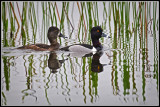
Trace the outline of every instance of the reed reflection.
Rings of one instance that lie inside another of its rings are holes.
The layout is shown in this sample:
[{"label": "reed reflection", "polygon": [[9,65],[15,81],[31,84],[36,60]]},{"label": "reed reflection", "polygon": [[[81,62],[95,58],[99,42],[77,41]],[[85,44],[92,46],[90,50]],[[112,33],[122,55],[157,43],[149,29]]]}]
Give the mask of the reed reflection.
[{"label": "reed reflection", "polygon": [[90,101],[91,101],[92,104],[94,100],[96,103],[98,99],[99,99],[98,88],[98,73],[104,72],[103,71],[103,67],[108,64],[102,64],[100,63],[100,59],[103,54],[103,52],[101,51],[96,53],[95,53],[92,58],[91,65],[90,64],[91,68],[91,69],[89,73],[89,94],[91,97]]}]

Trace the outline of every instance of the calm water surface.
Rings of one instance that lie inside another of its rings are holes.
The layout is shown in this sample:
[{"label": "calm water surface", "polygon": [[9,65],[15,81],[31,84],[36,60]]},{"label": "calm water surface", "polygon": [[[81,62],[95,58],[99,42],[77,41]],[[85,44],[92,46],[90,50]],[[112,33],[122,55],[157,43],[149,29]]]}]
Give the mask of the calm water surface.
[{"label": "calm water surface", "polygon": [[[22,42],[17,39],[15,43],[15,47],[4,47],[2,41],[1,46],[1,105],[68,105],[122,105],[120,106],[129,105],[159,105],[159,32],[159,4],[157,1],[157,14],[156,19],[158,23],[155,30],[153,27],[153,23],[149,23],[150,19],[147,20],[148,26],[147,30],[142,26],[134,28],[135,22],[131,1],[129,19],[130,25],[123,24],[124,27],[117,28],[118,24],[114,22],[114,17],[112,12],[111,15],[111,19],[103,17],[105,8],[103,2],[97,2],[98,6],[99,24],[103,24],[104,33],[111,36],[111,38],[104,38],[100,40],[104,48],[104,52],[95,53],[90,55],[86,55],[83,53],[73,53],[58,51],[53,52],[45,51],[46,52],[29,50],[17,50],[16,47],[22,46]],[[83,39],[85,34],[84,31],[84,24],[80,31],[79,28],[79,22],[80,16],[77,4],[77,2],[70,2],[69,13],[68,12],[70,20],[74,27],[73,33],[72,28],[67,22],[66,18],[64,22],[64,29],[62,29],[62,33],[69,37],[65,39],[58,39],[62,47],[72,44],[79,43],[91,43],[89,39],[90,33],[89,29],[87,29],[86,34],[87,39]],[[48,40],[46,36],[47,30],[51,25],[50,21],[47,27],[43,27],[43,23],[42,8],[37,8],[42,6],[40,2],[35,2],[35,9],[37,13],[38,24],[35,43],[42,43],[49,44]],[[111,2],[105,2],[106,9],[109,15],[109,13]],[[61,14],[62,9],[62,2],[56,2],[60,13]],[[33,30],[29,26],[29,34],[32,39]],[[18,2],[21,10],[23,2]],[[29,44],[33,43],[33,39],[26,42]],[[138,10],[139,2],[136,2],[136,7]],[[151,11],[153,10],[153,2],[151,2]],[[20,38],[20,32],[17,33],[17,38]],[[131,31],[132,33],[126,32],[131,29],[136,29]],[[2,36],[4,31],[1,28],[1,34]],[[57,17],[58,28],[60,24]],[[1,41],[4,39],[1,35]],[[153,17],[152,12],[151,13],[151,18]],[[8,36],[10,33],[8,30]],[[148,1],[147,4],[149,6]],[[124,20],[125,24],[126,20]]]}]

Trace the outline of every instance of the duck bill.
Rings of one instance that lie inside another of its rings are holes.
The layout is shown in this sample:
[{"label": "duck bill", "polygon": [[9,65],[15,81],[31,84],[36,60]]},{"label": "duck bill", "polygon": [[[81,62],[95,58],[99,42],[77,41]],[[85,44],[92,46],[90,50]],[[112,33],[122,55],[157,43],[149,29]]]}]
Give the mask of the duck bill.
[{"label": "duck bill", "polygon": [[60,32],[59,37],[66,38],[68,37],[66,37],[61,33]]},{"label": "duck bill", "polygon": [[106,37],[107,35],[103,33],[102,33],[101,37]]},{"label": "duck bill", "polygon": [[106,37],[110,38],[112,37],[105,35],[107,34],[102,33],[101,37]]}]

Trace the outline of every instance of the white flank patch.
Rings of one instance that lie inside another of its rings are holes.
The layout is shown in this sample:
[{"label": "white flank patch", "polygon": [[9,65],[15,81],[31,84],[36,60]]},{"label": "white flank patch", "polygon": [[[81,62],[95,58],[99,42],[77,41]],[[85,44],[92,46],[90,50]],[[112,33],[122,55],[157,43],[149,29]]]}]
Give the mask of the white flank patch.
[{"label": "white flank patch", "polygon": [[69,47],[69,51],[76,52],[83,52],[88,53],[92,52],[96,50],[95,48],[91,49],[85,47],[80,45],[74,45]]},{"label": "white flank patch", "polygon": [[96,52],[97,51],[95,47],[93,47],[92,50],[92,52]]}]

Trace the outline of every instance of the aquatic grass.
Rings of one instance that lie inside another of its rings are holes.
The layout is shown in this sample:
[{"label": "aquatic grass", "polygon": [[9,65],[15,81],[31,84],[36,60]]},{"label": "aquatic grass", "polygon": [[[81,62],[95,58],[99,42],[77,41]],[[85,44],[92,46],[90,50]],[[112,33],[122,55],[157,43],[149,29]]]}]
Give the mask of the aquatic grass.
[{"label": "aquatic grass", "polygon": [[2,4],[2,15],[3,29],[3,45],[4,47],[8,47],[9,46],[7,37],[8,25],[8,18],[6,16],[7,11],[6,8],[6,4],[4,1]]},{"label": "aquatic grass", "polygon": [[[62,33],[62,28],[64,33],[64,27],[65,15],[64,11],[65,9],[66,2],[62,2],[62,9],[60,22],[60,30]],[[60,41],[60,45],[61,43],[61,38],[59,39]]]},{"label": "aquatic grass", "polygon": [[[49,14],[51,18],[50,17],[51,21],[51,25],[53,26],[53,19],[51,11],[51,4],[52,3],[48,2],[49,10]],[[53,7],[52,6],[52,8],[53,8]]]},{"label": "aquatic grass", "polygon": [[96,7],[96,13],[97,23],[98,21],[97,25],[99,25],[99,16],[98,12],[99,14],[98,10],[99,8],[97,2],[95,2],[96,4],[95,3]]},{"label": "aquatic grass", "polygon": [[93,2],[92,5],[92,10],[94,18],[94,26],[95,26],[99,25],[99,21],[98,8],[97,2]]},{"label": "aquatic grass", "polygon": [[[89,24],[89,31],[91,31],[92,25],[92,12],[91,14],[92,10],[91,12],[92,6],[91,7],[92,3],[93,2],[87,2],[87,8],[88,12]],[[92,37],[88,36],[88,40],[91,40],[91,38]],[[88,42],[91,44],[91,41]],[[88,35],[89,35],[89,34],[88,33]]]},{"label": "aquatic grass", "polygon": [[60,32],[63,28],[64,30],[64,21],[65,17],[64,10],[66,2],[62,2],[62,10],[61,15],[60,28]]},{"label": "aquatic grass", "polygon": [[56,7],[57,13],[59,20],[60,23],[61,21],[59,14],[58,9],[58,8],[56,3],[55,1],[55,5]]},{"label": "aquatic grass", "polygon": [[[22,9],[23,11],[22,11],[22,26],[21,26],[21,36],[22,36],[22,43],[23,45],[26,45],[26,41],[28,40],[28,41],[30,41],[29,34],[28,34],[28,24],[27,24],[27,16],[29,16],[27,15],[27,7],[28,7],[28,3],[27,2],[23,2],[23,8]],[[28,35],[26,36],[26,35]],[[26,40],[26,39],[28,39]]]},{"label": "aquatic grass", "polygon": [[43,38],[44,42],[44,43],[48,43],[48,40],[46,35],[49,27],[50,17],[49,18],[49,13],[48,9],[49,11],[48,7],[48,3],[46,2],[41,2],[42,9],[43,17],[42,24],[43,34],[44,32],[43,36],[44,40]]},{"label": "aquatic grass", "polygon": [[[22,24],[22,18],[19,7],[17,1],[16,3],[19,15],[21,22]],[[20,37],[18,41],[20,45],[20,41],[22,37],[22,35],[20,35]],[[23,26],[21,26],[21,30],[22,28],[24,30]]]},{"label": "aquatic grass", "polygon": [[9,16],[11,28],[10,33],[9,44],[13,45],[14,47],[14,36],[13,38],[14,34],[13,34],[15,30],[15,20],[13,16],[12,15],[12,10],[9,3],[7,3],[8,7]]},{"label": "aquatic grass", "polygon": [[[101,25],[104,30],[106,28],[107,18],[110,26],[111,18],[111,13],[113,13],[113,16],[115,24],[117,31],[121,36],[120,31],[120,30],[128,32],[131,35],[124,35],[129,39],[132,35],[133,31],[134,31],[140,27],[137,26],[140,26],[141,32],[140,36],[143,36],[143,32],[147,33],[148,25],[147,27],[148,20],[152,21],[152,18],[153,20],[153,29],[158,29],[158,24],[159,22],[157,18],[156,20],[157,3],[155,2],[137,2],[139,3],[133,2],[131,4],[127,2],[109,2],[109,7],[112,7],[110,8],[106,8],[106,2],[103,2],[103,18],[104,20]],[[11,27],[10,33],[10,37],[7,36],[7,33],[4,33],[3,41],[5,46],[14,46],[14,42],[16,41],[11,38],[17,39],[18,28],[16,34],[12,34],[15,32],[15,21],[18,25],[19,21],[15,20],[18,19],[18,14],[19,14],[20,19],[22,20],[21,33],[19,40],[20,39],[22,34],[22,44],[25,45],[27,41],[28,44],[30,40],[30,38],[28,32],[28,27],[29,27],[27,23],[29,21],[32,29],[33,31],[32,41],[34,44],[36,39],[37,25],[37,15],[35,11],[35,6],[33,2],[24,2],[23,5],[22,12],[22,16],[20,13],[21,10],[19,9],[18,2],[16,2],[18,13],[14,15],[15,11],[14,2],[3,2],[2,5],[2,14],[5,14],[7,10],[5,7],[7,6],[9,15],[9,19]],[[75,27],[73,27],[68,15],[70,4],[69,2],[62,2],[62,8],[61,17],[60,17],[57,6],[56,2],[52,3],[53,2],[41,2],[43,17],[43,24],[44,38],[44,42],[48,42],[48,41],[45,37],[49,24],[51,21],[51,25],[56,25],[57,27],[57,16],[61,24],[60,25],[60,29],[64,29],[65,17],[66,17],[67,22],[72,28],[72,32],[74,28]],[[83,25],[78,25],[79,27],[78,34],[82,33],[83,37],[81,39],[85,41],[88,36],[88,40],[90,40],[90,36],[86,35],[87,30],[89,30],[94,26],[100,25],[99,20],[98,5],[99,7],[98,2],[80,2],[79,8],[79,13],[81,17],[81,19],[79,22]],[[128,16],[131,6],[129,5],[132,5],[133,11],[133,21],[134,19],[133,24],[135,25],[132,25],[133,30],[130,29],[130,27],[129,14]],[[3,25],[4,30],[8,31],[8,18],[5,18],[6,15],[2,15]],[[151,13],[152,14],[151,10],[150,9],[152,5],[153,6],[153,19]],[[125,24],[125,30],[122,29]],[[8,41],[12,39],[12,43]],[[111,31],[111,27],[109,27],[110,31]],[[110,36],[112,36],[111,32],[110,32]],[[28,13],[29,16],[25,15]],[[138,6],[138,9],[135,8]],[[29,20],[27,20],[27,16],[28,18]],[[85,32],[85,37],[84,35]]]},{"label": "aquatic grass", "polygon": [[111,3],[109,2],[108,17],[109,26],[109,30],[110,32],[109,33],[112,38],[111,25]]},{"label": "aquatic grass", "polygon": [[2,96],[1,103],[2,101],[1,105],[7,105],[7,100],[6,96],[2,90],[2,94],[1,98]]},{"label": "aquatic grass", "polygon": [[31,2],[29,4],[29,9],[28,14],[31,25],[33,32],[33,36],[32,41],[35,45],[36,36],[37,26],[37,21],[35,11],[34,4],[35,3]]},{"label": "aquatic grass", "polygon": [[9,16],[11,28],[10,33],[10,40],[13,41],[15,41],[13,39],[13,35],[15,34],[13,34],[15,31],[15,20],[12,14],[12,11],[9,3],[7,3],[8,5]]},{"label": "aquatic grass", "polygon": [[152,77],[156,79],[157,86],[157,90],[159,90],[158,83],[159,85],[159,75],[158,77],[159,73],[159,66],[158,68],[159,63],[158,59],[159,59],[158,53],[157,40],[155,26],[156,26],[155,21],[156,21],[156,17],[157,3],[153,2],[153,36],[154,50],[154,65],[153,63],[154,68],[153,72],[155,73],[154,77]]},{"label": "aquatic grass", "polygon": [[17,32],[16,32],[13,44],[14,47],[15,45],[15,41],[17,37],[18,31],[19,33],[20,26],[19,22],[15,13],[13,6],[11,2],[9,2],[14,16],[16,20],[18,27]]},{"label": "aquatic grass", "polygon": [[[72,28],[72,32],[73,32],[74,28],[68,16],[68,12],[69,12],[69,2],[67,2],[67,6],[66,6],[66,9],[64,8],[64,10],[67,17],[67,21],[71,25]],[[67,10],[67,11],[66,11]]]},{"label": "aquatic grass", "polygon": [[45,42],[45,7],[44,2],[41,2],[43,15],[42,26],[43,32],[44,38],[43,36],[44,40],[44,44]]},{"label": "aquatic grass", "polygon": [[[94,21],[92,22],[94,22],[94,26],[97,26],[96,17],[95,18],[96,14],[95,16],[96,12],[95,14],[96,10],[96,9],[94,5],[95,2],[91,2],[91,8],[92,16]],[[93,10],[94,7],[95,10]]]},{"label": "aquatic grass", "polygon": [[104,7],[103,11],[104,9],[103,14],[104,23],[102,23],[102,28],[106,29],[107,17],[108,17],[107,12],[106,6],[106,2],[103,2],[103,7]]},{"label": "aquatic grass", "polygon": [[56,3],[55,3],[53,7],[53,3],[51,3],[53,12],[54,21],[56,26],[57,26],[57,21],[55,9]]},{"label": "aquatic grass", "polygon": [[17,7],[19,15],[19,16],[22,22],[22,17],[21,16],[19,7],[17,1],[16,3]]},{"label": "aquatic grass", "polygon": [[115,50],[117,47],[117,19],[116,15],[117,17],[116,10],[116,3],[114,2],[111,3],[111,8],[113,12],[113,16],[114,26],[114,33],[113,38],[114,44],[113,42],[112,46]]},{"label": "aquatic grass", "polygon": [[9,91],[10,87],[9,83],[10,85],[10,67],[9,58],[5,56],[3,56],[2,59],[3,59],[4,67],[4,74],[6,86],[6,90]]},{"label": "aquatic grass", "polygon": [[78,1],[77,3],[78,9],[80,14],[78,26],[78,35],[77,33],[78,38],[77,36],[79,43],[80,41],[80,36],[79,38],[81,26],[82,22],[81,24],[82,20],[82,17],[80,11],[80,7]]},{"label": "aquatic grass", "polygon": [[[87,34],[87,28],[86,28],[86,24],[85,24],[86,22],[85,23],[84,12],[83,11],[85,9],[85,5],[84,2],[81,2],[81,9],[82,9],[82,14],[81,14],[83,19],[83,23],[82,23],[84,27],[84,29],[85,31],[84,32],[85,32],[85,36],[81,38],[84,38],[84,41],[86,41],[87,35],[86,35]],[[84,24],[83,23],[84,23]],[[83,31],[83,30],[82,30]]]},{"label": "aquatic grass", "polygon": [[89,32],[91,30],[92,26],[92,12],[91,14],[92,10],[91,11],[92,7],[92,2],[87,2],[87,7],[89,19]]},{"label": "aquatic grass", "polygon": [[[78,10],[79,10],[79,14],[80,14],[79,24],[78,24],[78,27],[79,29],[78,29],[78,38],[80,43],[80,37],[79,38],[80,30],[82,32],[82,41],[85,41],[86,40],[86,32],[88,31],[86,30],[85,19],[84,19],[83,10],[84,10],[84,6],[83,6],[83,3],[81,2],[81,10],[80,9],[79,3],[77,2]],[[84,34],[85,33],[85,35]],[[82,29],[82,30],[81,30]],[[84,30],[85,30],[85,31]]]},{"label": "aquatic grass", "polygon": [[126,1],[125,4],[125,24],[126,36],[128,42],[129,40],[129,5]]},{"label": "aquatic grass", "polygon": [[153,2],[153,30],[155,30],[156,24],[156,16],[157,4],[156,2]]},{"label": "aquatic grass", "polygon": [[79,43],[80,41],[80,36],[79,38],[81,26],[82,19],[80,15],[78,26],[78,33],[76,38],[78,38]]},{"label": "aquatic grass", "polygon": [[89,23],[88,19],[87,15],[88,16],[87,10],[87,6],[85,5],[88,5],[84,2],[81,2],[82,5],[85,11],[85,14],[84,14],[86,17],[86,27],[87,25],[86,30],[89,28],[88,21]]},{"label": "aquatic grass", "polygon": [[[45,3],[46,7],[45,11],[46,13],[46,23],[45,21],[46,25],[46,28],[45,26],[46,32],[47,35],[48,28],[50,27],[49,21],[50,22],[49,12],[48,9],[49,11],[48,7],[48,3],[47,2]],[[48,39],[46,39],[46,43],[48,43]],[[46,38],[48,37],[46,36],[45,36]]]}]

